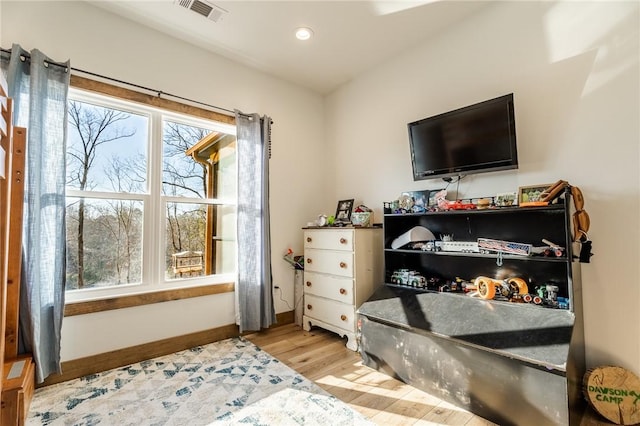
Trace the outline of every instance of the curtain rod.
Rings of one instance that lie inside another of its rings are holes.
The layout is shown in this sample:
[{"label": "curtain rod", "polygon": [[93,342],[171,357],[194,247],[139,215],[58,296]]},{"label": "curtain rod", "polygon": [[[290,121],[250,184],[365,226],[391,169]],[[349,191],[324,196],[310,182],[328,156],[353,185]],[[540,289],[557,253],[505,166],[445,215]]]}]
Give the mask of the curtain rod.
[{"label": "curtain rod", "polygon": [[[70,67],[70,70],[115,82],[151,92],[156,93],[159,98],[162,95],[171,97],[185,101],[227,112],[235,116],[236,111],[190,99],[176,95],[157,90],[136,84],[117,79],[88,71],[72,67]],[[47,62],[52,65],[67,69],[67,65],[50,61]],[[11,49],[0,48],[3,53],[11,54]],[[30,59],[30,54],[26,53],[23,55],[28,59]],[[239,113],[247,118],[250,115]]]}]

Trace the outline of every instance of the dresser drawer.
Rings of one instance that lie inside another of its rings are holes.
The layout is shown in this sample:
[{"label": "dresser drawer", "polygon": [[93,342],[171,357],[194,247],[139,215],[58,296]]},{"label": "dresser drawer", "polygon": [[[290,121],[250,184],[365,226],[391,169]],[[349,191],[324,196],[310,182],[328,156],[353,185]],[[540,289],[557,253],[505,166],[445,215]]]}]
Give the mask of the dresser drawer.
[{"label": "dresser drawer", "polygon": [[353,277],[353,253],[344,251],[321,250],[313,249],[305,249],[305,271],[319,272],[347,277]]},{"label": "dresser drawer", "polygon": [[353,251],[354,246],[353,242],[354,230],[332,230],[323,229],[321,230],[308,230],[304,232],[304,245],[305,251],[308,249],[323,249],[336,250]]},{"label": "dresser drawer", "polygon": [[325,299],[309,294],[305,294],[304,307],[304,312],[306,316],[316,319],[351,332],[355,331],[355,309],[353,305],[347,305],[336,301]]},{"label": "dresser drawer", "polygon": [[331,299],[348,304],[354,304],[354,283],[352,278],[340,277],[329,275],[305,271],[304,276],[304,294],[310,294]]}]

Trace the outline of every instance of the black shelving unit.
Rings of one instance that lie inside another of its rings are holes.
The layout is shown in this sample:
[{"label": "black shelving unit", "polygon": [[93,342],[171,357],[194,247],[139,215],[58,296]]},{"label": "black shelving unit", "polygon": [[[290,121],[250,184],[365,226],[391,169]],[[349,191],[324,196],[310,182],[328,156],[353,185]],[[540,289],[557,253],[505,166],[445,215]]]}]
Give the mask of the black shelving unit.
[{"label": "black shelving unit", "polygon": [[[430,212],[415,214],[385,214],[384,219],[384,236],[385,284],[358,310],[360,349],[364,363],[478,414],[501,425],[516,424],[579,424],[584,406],[581,391],[581,381],[585,370],[582,307],[579,267],[572,253],[570,193],[566,192],[555,204],[538,207],[511,207],[498,209]],[[451,293],[393,284],[391,278],[398,269],[408,269],[441,283],[457,278],[472,281],[479,275],[499,279],[518,277],[529,283],[530,293],[536,286],[550,284],[558,286],[558,296],[569,299],[568,310],[502,300],[486,300],[463,293]],[[416,226],[424,226],[436,236],[449,235],[456,241],[476,241],[479,237],[543,246],[543,238],[566,248],[562,257],[555,257],[426,251],[408,248],[391,249],[391,241]]]}]

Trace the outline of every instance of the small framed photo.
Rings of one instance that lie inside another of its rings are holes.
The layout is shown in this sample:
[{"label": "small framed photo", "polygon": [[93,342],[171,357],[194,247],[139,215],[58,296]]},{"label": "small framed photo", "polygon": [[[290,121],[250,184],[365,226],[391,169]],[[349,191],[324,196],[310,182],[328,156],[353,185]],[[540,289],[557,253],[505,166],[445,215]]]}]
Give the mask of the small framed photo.
[{"label": "small framed photo", "polygon": [[441,191],[443,191],[443,189],[435,189],[437,190],[433,190],[429,191],[428,203],[427,206],[431,208],[431,207],[435,207],[437,204],[436,195]]},{"label": "small framed photo", "polygon": [[337,208],[335,216],[335,221],[343,223],[349,223],[350,221],[354,200],[353,198],[349,200],[340,200],[337,205]]},{"label": "small framed photo", "polygon": [[510,207],[516,205],[517,197],[517,192],[504,192],[502,193],[497,193],[495,199],[495,203],[496,207]]},{"label": "small framed photo", "polygon": [[546,205],[547,203],[541,201],[542,196],[543,192],[547,190],[552,184],[542,184],[538,185],[535,185],[519,187],[518,192],[518,202],[519,206],[527,206]]},{"label": "small framed photo", "polygon": [[424,190],[422,191],[411,191],[403,192],[402,195],[406,195],[413,198],[413,206],[417,212],[422,212],[428,209],[429,193],[431,192],[428,190]]}]

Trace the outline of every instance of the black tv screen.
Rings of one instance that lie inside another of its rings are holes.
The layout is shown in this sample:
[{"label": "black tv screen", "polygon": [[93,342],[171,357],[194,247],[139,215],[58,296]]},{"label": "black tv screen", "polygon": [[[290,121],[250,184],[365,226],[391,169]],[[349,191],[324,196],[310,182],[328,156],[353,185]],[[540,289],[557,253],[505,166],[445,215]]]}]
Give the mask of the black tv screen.
[{"label": "black tv screen", "polygon": [[513,94],[510,94],[413,122],[408,125],[414,180],[418,180],[518,168]]}]

